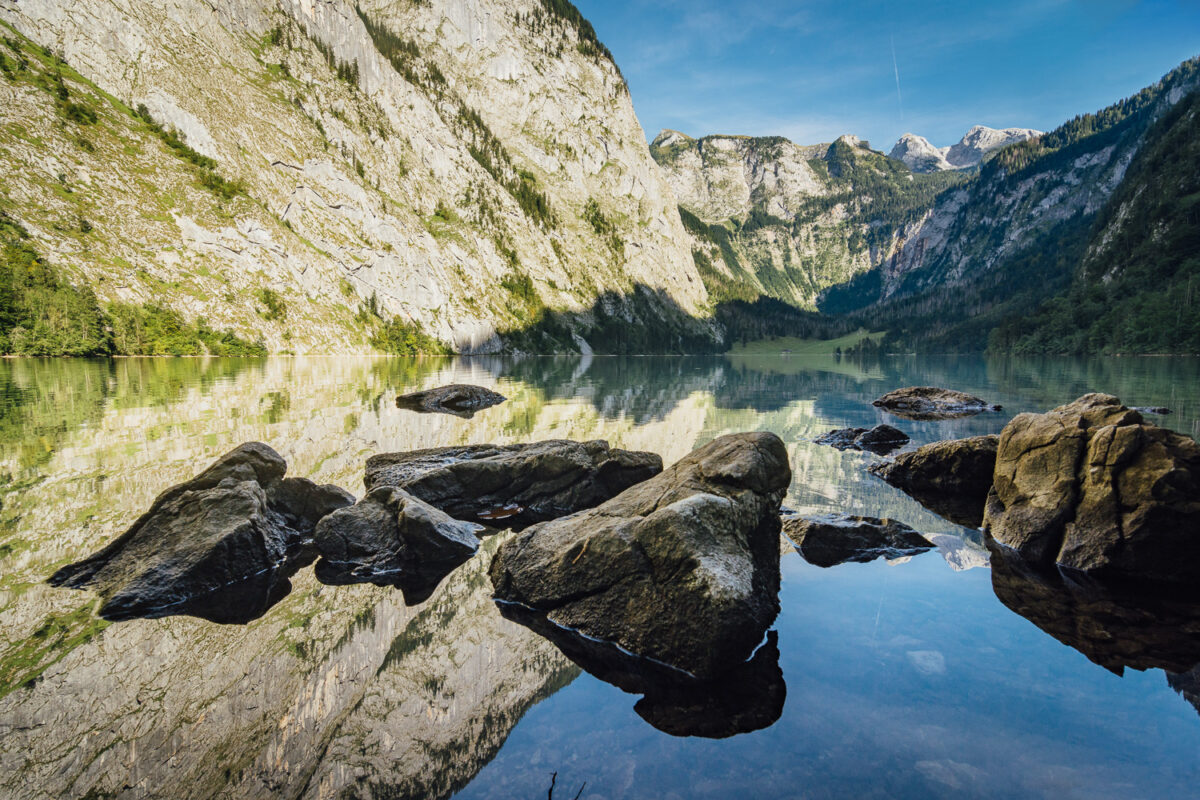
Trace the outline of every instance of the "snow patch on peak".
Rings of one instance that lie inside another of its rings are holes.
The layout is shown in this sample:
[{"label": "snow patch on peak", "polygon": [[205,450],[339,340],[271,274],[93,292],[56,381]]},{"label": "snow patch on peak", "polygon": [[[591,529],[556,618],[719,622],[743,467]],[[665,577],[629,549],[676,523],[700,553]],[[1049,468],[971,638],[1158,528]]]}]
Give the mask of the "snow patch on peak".
[{"label": "snow patch on peak", "polygon": [[889,155],[893,159],[900,160],[915,172],[929,172],[953,169],[966,169],[979,165],[988,154],[1002,147],[1042,135],[1040,131],[1023,128],[994,129],[980,125],[972,127],[962,139],[953,146],[938,148],[934,146],[925,138],[908,132],[899,139]]}]

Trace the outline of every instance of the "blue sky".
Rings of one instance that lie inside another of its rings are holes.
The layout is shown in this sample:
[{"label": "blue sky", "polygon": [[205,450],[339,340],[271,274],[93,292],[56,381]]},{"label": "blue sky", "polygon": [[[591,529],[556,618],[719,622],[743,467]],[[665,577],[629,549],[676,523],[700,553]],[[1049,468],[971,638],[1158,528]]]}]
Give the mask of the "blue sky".
[{"label": "blue sky", "polygon": [[843,133],[855,133],[886,152],[905,131],[924,135],[939,147],[954,143],[973,125],[1049,129],[1079,113],[1095,111],[1152,83],[1183,60],[1200,53],[1200,0],[1026,0],[941,2],[858,0],[762,0],[747,3],[705,0],[574,0],[615,56],[629,82],[636,109],[649,139],[664,127],[698,136],[716,133],[785,136],[801,144],[830,141]]}]

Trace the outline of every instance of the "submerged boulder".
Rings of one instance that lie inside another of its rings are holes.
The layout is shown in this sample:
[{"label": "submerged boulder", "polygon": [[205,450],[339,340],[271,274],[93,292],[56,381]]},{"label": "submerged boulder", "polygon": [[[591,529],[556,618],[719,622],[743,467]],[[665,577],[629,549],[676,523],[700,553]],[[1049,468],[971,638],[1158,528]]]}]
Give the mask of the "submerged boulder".
[{"label": "submerged boulder", "polygon": [[989,404],[980,398],[959,391],[924,386],[902,388],[888,393],[874,401],[873,405],[884,409],[897,416],[915,420],[932,420],[949,419],[973,415],[987,411],[1000,411],[1002,406]]},{"label": "submerged boulder", "polygon": [[519,527],[563,516],[596,506],[662,471],[662,457],[652,453],[613,449],[604,440],[587,441],[551,440],[529,444],[501,446],[477,445],[428,449],[403,453],[377,455],[367,460],[365,482],[368,490],[387,486],[400,488],[457,519]]},{"label": "submerged boulder", "polygon": [[870,466],[869,471],[908,494],[935,513],[959,525],[976,528],[982,524],[988,493],[991,488],[999,437],[991,435],[931,443],[899,456],[895,460]]},{"label": "submerged boulder", "polygon": [[507,398],[500,394],[484,387],[462,384],[455,384],[402,395],[396,399],[397,407],[424,413],[444,413],[470,419],[478,411],[503,403]]},{"label": "submerged boulder", "polygon": [[372,583],[397,586],[405,590],[406,599],[425,600],[445,575],[472,556],[478,548],[477,534],[483,526],[457,520],[398,488],[382,487],[373,490],[357,504],[337,510],[320,521],[315,531],[315,545],[321,556],[316,568],[318,579],[331,584]]},{"label": "submerged boulder", "polygon": [[1127,408],[1111,395],[1091,394],[1045,414],[1022,414],[1013,419],[1000,435],[993,489],[988,497],[984,532],[1032,563],[1058,565],[1102,577],[1140,581],[1183,583],[1200,579],[1200,446],[1191,438],[1145,422],[1140,412]]},{"label": "submerged boulder", "polygon": [[909,526],[895,520],[835,514],[812,518],[792,517],[783,519],[782,529],[805,560],[819,567],[830,567],[848,562],[866,563],[882,557],[890,560],[915,555],[932,549],[935,545]]},{"label": "submerged boulder", "polygon": [[[112,619],[190,613],[189,607],[214,609],[198,616],[219,617],[220,597],[204,597],[222,589],[228,594],[244,581],[257,594],[278,598],[281,583],[261,580],[263,575],[286,579],[289,569],[312,559],[311,538],[320,518],[355,501],[353,496],[336,486],[319,486],[306,479],[284,477],[287,462],[267,445],[255,442],[240,445],[192,480],[166,490],[126,532],[93,556],[62,568],[49,579],[54,586],[95,589],[103,598],[100,615]],[[238,613],[230,613],[230,621],[241,621]]]},{"label": "submerged boulder", "polygon": [[769,432],[726,435],[691,453],[661,474],[631,488],[594,509],[532,527],[501,545],[490,571],[497,598],[545,614],[551,622],[618,645],[639,656],[654,659],[702,679],[711,679],[748,658],[779,611],[779,505],[792,477],[783,441]]},{"label": "submerged boulder", "polygon": [[818,444],[830,445],[840,450],[859,450],[872,452],[882,455],[889,453],[909,442],[909,437],[901,431],[889,425],[882,424],[870,429],[862,428],[850,428],[835,430],[817,437],[814,442]]}]

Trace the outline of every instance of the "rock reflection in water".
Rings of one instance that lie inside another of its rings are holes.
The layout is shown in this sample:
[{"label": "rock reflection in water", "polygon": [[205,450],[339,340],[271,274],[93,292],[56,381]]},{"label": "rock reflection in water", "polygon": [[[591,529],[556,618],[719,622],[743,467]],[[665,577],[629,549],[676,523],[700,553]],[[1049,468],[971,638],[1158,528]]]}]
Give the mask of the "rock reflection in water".
[{"label": "rock reflection in water", "polygon": [[1038,571],[1006,548],[994,544],[990,544],[993,591],[1004,605],[1059,641],[1077,650],[1095,663],[1119,675],[1127,668],[1142,670],[1158,668],[1171,673],[1187,673],[1200,663],[1200,603],[1193,599],[1160,596],[1142,592],[1134,594],[1073,583],[1057,573],[1048,574]]},{"label": "rock reflection in water", "polygon": [[460,566],[472,558],[473,554],[464,554],[456,559],[408,565],[403,568],[386,572],[375,572],[363,573],[354,565],[322,559],[316,564],[315,575],[321,583],[334,586],[342,586],[367,583],[381,587],[392,587],[400,590],[408,607],[420,605],[430,598],[444,579]]},{"label": "rock reflection in water", "polygon": [[786,697],[786,686],[780,666],[777,633],[770,630],[766,640],[748,661],[714,681],[698,681],[672,667],[633,655],[613,644],[584,636],[547,620],[544,614],[514,604],[496,602],[503,617],[524,625],[553,643],[566,656],[592,675],[629,693],[644,695],[634,706],[635,712],[656,729],[677,737],[698,737],[721,739],[770,727],[781,717]]},{"label": "rock reflection in water", "polygon": [[300,561],[294,561],[229,584],[206,593],[190,597],[178,603],[147,610],[115,609],[100,612],[103,618],[112,621],[126,621],[134,619],[156,619],[174,616],[190,616],[224,625],[243,625],[260,618],[292,592],[291,578],[302,568],[314,560],[314,556]]}]

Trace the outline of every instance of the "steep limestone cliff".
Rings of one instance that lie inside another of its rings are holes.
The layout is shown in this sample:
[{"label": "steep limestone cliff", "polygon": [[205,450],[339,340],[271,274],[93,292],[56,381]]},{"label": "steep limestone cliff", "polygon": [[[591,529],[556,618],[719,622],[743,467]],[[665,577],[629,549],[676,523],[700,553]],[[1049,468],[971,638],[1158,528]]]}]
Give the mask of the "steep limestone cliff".
[{"label": "steep limestone cliff", "polygon": [[[528,327],[547,307],[580,312],[583,323],[602,293],[616,314],[634,289],[688,315],[702,315],[709,306],[669,189],[650,158],[623,79],[588,25],[540,0],[365,0],[358,6],[345,0],[178,0],[165,4],[133,0],[0,0],[0,20],[46,50],[25,58],[31,69],[0,75],[0,208],[25,226],[39,252],[106,300],[156,302],[267,343],[272,351],[335,352],[370,349],[367,308],[412,323],[464,352],[498,348],[497,332]],[[54,97],[54,74],[72,99]],[[73,115],[71,103],[90,111],[95,119]]]},{"label": "steep limestone cliff", "polygon": [[832,144],[801,146],[780,137],[711,136],[696,140],[676,131],[662,131],[650,148],[679,199],[686,227],[692,235],[693,256],[715,299],[750,299],[763,294],[803,308],[812,308],[822,289],[842,283],[883,263],[903,244],[902,227],[929,207],[938,193],[964,180],[957,174],[916,174],[901,162],[884,156],[856,137],[845,135]]}]

